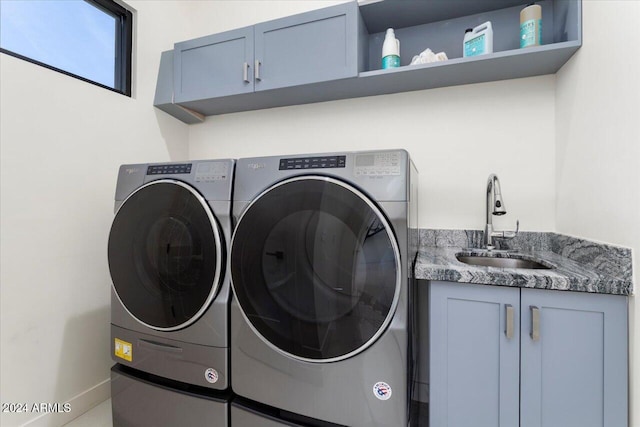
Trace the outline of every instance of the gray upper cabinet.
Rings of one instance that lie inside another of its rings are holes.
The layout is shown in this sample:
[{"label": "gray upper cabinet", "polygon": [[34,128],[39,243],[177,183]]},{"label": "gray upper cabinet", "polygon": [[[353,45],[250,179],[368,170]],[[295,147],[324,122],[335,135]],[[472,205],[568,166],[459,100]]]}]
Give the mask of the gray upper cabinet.
[{"label": "gray upper cabinet", "polygon": [[628,426],[627,298],[622,296],[501,287],[443,282],[431,282],[429,291],[430,371],[429,400],[430,425],[436,427],[481,426],[522,427],[624,427]]},{"label": "gray upper cabinet", "polygon": [[250,70],[253,59],[254,49],[253,26],[239,29],[174,44],[174,102],[178,103],[201,99],[218,97],[253,92],[253,77]]},{"label": "gray upper cabinet", "polygon": [[[174,75],[172,88],[158,88],[157,93],[163,94],[154,105],[184,121],[198,120],[197,114],[205,116],[235,112],[452,86],[556,73],[582,45],[582,0],[542,0],[537,2],[542,8],[542,45],[520,49],[519,44],[520,12],[527,2],[520,0],[444,0],[410,1],[384,0],[359,3],[354,1],[175,44],[173,72],[160,69],[159,76]],[[462,57],[462,45],[465,29],[475,27],[487,21],[492,21],[494,35],[493,53],[471,57]],[[400,43],[401,67],[381,70],[381,50],[386,28],[393,28]],[[412,58],[428,48],[435,52],[445,51],[449,60],[433,63],[410,65]],[[174,108],[165,102],[167,97],[182,108]],[[167,84],[165,79],[158,79],[158,86]],[[161,67],[168,67],[167,61],[161,61]]]},{"label": "gray upper cabinet", "polygon": [[159,109],[171,115],[188,124],[198,123],[204,121],[205,117],[196,111],[190,110],[178,104],[174,103],[174,59],[173,61],[174,50],[162,52],[160,63],[154,100],[154,106]]},{"label": "gray upper cabinet", "polygon": [[522,400],[521,427],[621,427],[627,425],[627,298],[620,296],[522,289],[522,330],[521,396]]},{"label": "gray upper cabinet", "polygon": [[[359,55],[357,48],[358,10],[356,3],[340,5],[267,22],[255,25],[255,91],[280,88],[357,76]],[[359,59],[364,63],[364,58]]]},{"label": "gray upper cabinet", "polygon": [[259,91],[307,84],[358,76],[359,64],[365,65],[366,58],[359,54],[357,47],[359,24],[358,8],[356,2],[339,5],[271,21],[252,26],[178,43],[174,47],[174,102],[207,112],[207,107],[200,104],[191,105],[190,102],[216,99]]}]

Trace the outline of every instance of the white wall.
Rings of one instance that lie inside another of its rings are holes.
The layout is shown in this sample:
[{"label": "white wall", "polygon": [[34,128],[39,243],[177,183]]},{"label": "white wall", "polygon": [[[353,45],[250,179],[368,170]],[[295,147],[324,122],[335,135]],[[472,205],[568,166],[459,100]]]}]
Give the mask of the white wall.
[{"label": "white wall", "polygon": [[[195,14],[188,3],[157,1],[131,1],[137,12],[137,32],[135,97],[129,98],[0,53],[1,231],[0,267],[1,297],[1,402],[51,403],[72,401],[71,418],[109,396],[108,378],[111,365],[109,343],[109,291],[111,284],[106,258],[107,238],[111,222],[117,170],[121,163],[183,159],[187,157],[187,126],[152,107],[160,52],[171,48],[176,40],[192,37],[190,20]],[[2,414],[0,425],[15,426],[36,418],[38,414]],[[41,417],[33,425],[59,425],[70,416]]]},{"label": "white wall", "polygon": [[[556,113],[557,227],[558,232],[634,248],[636,283],[640,269],[640,143],[640,62],[634,29],[640,14],[640,2],[634,1],[583,1],[583,46],[557,75]],[[631,426],[640,426],[640,305],[636,297],[632,297],[630,305],[631,397]]]},{"label": "white wall", "polygon": [[[542,77],[331,102],[209,117],[204,124],[190,126],[190,158],[201,158],[227,156],[236,157],[400,147],[408,149],[420,173],[420,226],[431,228],[483,228],[485,219],[485,189],[487,176],[492,172],[499,174],[508,215],[495,220],[497,227],[513,229],[518,217],[524,230],[551,230],[555,229],[554,120],[554,76]],[[527,127],[532,116],[538,123],[534,131],[521,130]]]},{"label": "white wall", "polygon": [[[380,148],[408,148],[420,173],[420,226],[432,228],[484,228],[485,186],[488,175],[492,172],[499,174],[508,215],[494,220],[498,228],[514,229],[518,217],[524,230],[555,230],[555,170],[554,166],[555,104],[555,76],[532,78],[296,106],[208,117],[205,123],[189,126],[189,154],[191,158],[239,157]],[[308,9],[327,6],[330,2],[252,2],[217,1],[202,3],[201,16],[208,20],[213,28],[234,28],[302,11],[301,4]]]}]

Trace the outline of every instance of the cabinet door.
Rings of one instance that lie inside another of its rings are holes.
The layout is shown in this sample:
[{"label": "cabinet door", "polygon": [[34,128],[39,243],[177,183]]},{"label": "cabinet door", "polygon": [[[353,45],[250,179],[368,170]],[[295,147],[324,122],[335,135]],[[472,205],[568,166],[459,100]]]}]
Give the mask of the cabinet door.
[{"label": "cabinet door", "polygon": [[255,56],[256,62],[255,87],[256,91],[292,86],[357,76],[358,68],[357,32],[359,27],[357,2],[352,2],[255,25]]},{"label": "cabinet door", "polygon": [[253,92],[254,88],[252,67],[253,55],[253,26],[239,29],[178,43],[174,46],[174,102],[178,103],[210,98]]},{"label": "cabinet door", "polygon": [[520,289],[514,288],[439,282],[431,282],[430,287],[429,321],[430,325],[430,374],[429,399],[430,425],[441,427],[512,427],[518,425],[519,409],[519,317]]},{"label": "cabinet door", "polygon": [[622,296],[522,289],[521,398],[521,427],[622,427],[627,425],[627,298]]}]

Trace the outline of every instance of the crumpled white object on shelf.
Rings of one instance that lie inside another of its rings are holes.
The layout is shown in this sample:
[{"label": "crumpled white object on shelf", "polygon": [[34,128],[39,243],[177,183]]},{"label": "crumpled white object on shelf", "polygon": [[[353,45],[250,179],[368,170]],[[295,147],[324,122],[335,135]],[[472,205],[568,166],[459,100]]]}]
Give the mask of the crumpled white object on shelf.
[{"label": "crumpled white object on shelf", "polygon": [[423,64],[442,61],[449,60],[445,52],[440,52],[435,54],[428,48],[422,52],[418,55],[414,56],[410,64],[410,65]]}]

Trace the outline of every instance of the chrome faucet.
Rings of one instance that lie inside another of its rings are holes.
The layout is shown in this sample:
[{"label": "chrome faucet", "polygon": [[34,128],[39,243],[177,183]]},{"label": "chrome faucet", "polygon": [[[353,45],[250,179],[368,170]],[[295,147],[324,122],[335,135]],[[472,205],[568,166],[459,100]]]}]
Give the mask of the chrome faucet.
[{"label": "chrome faucet", "polygon": [[494,231],[492,221],[492,215],[496,215],[500,216],[506,214],[506,210],[502,198],[500,184],[497,175],[492,173],[488,178],[486,192],[486,223],[484,233],[484,245],[488,250],[492,250],[496,247],[493,244],[493,238],[511,239],[517,235],[519,230],[519,219],[517,222],[515,231]]}]

